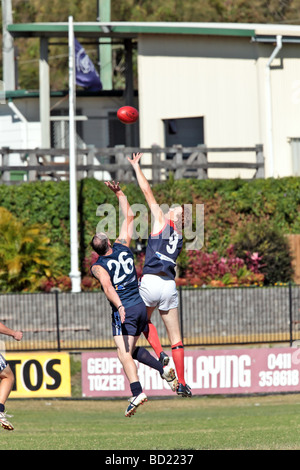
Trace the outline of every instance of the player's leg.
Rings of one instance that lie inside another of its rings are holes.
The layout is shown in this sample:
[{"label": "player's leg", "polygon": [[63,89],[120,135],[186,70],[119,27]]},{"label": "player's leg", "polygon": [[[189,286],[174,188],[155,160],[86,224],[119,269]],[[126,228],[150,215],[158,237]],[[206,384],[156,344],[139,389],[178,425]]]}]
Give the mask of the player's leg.
[{"label": "player's leg", "polygon": [[171,346],[172,350],[172,355],[173,359],[176,369],[179,382],[185,384],[184,375],[184,352],[181,335],[180,329],[179,325],[178,312],[177,308],[173,308],[168,311],[159,310],[162,319],[166,329]]},{"label": "player's leg", "polygon": [[189,386],[186,384],[184,370],[184,348],[181,335],[177,308],[172,308],[167,311],[160,310],[161,317],[163,321],[166,328],[171,346],[172,352],[172,356],[176,370],[179,383],[177,393],[183,396],[191,396],[191,392]]},{"label": "player's leg", "polygon": [[151,346],[155,352],[161,363],[164,366],[168,365],[169,361],[169,357],[167,355],[163,350],[157,330],[155,326],[151,321],[151,316],[153,312],[155,309],[155,307],[147,307],[148,321],[147,326],[143,333],[148,342]]},{"label": "player's leg", "polygon": [[125,412],[125,416],[128,417],[132,416],[135,412],[138,406],[142,404],[147,400],[147,396],[144,394],[138,377],[136,365],[133,359],[132,354],[136,346],[138,336],[121,335],[119,336],[113,336],[117,347],[117,351],[119,359],[123,366],[125,374],[128,379],[130,386],[132,397],[128,406]]},{"label": "player's leg", "polygon": [[116,345],[119,359],[123,366],[125,374],[129,381],[129,383],[137,382],[138,380],[137,369],[133,359],[132,354],[135,348],[136,340],[137,342],[138,337],[121,335],[119,336],[114,336],[114,340]]},{"label": "player's leg", "polygon": [[148,342],[152,347],[163,366],[166,366],[169,362],[169,357],[164,352],[156,328],[151,321],[151,316],[157,305],[159,301],[160,297],[160,277],[153,275],[149,275],[145,274],[142,278],[139,288],[140,294],[147,308],[148,323],[146,328],[143,333]]},{"label": "player's leg", "polygon": [[15,379],[12,371],[9,365],[5,365],[7,366],[0,372],[0,424],[4,429],[9,430],[14,430],[13,426],[7,419],[8,415],[5,412],[5,404],[9,396],[14,384]]},{"label": "player's leg", "polygon": [[[144,364],[158,371],[163,379],[167,381],[168,384],[173,391],[176,391],[178,382],[176,376],[174,368],[163,365],[161,361],[156,359],[148,350],[143,347],[136,347],[133,352],[132,357],[139,362]],[[127,309],[126,314],[127,319],[125,323],[126,323],[126,330],[127,334],[134,334],[135,337],[140,336],[143,331],[144,333],[148,318],[147,313],[147,309],[145,303],[141,301],[141,303],[130,308],[130,310]]]},{"label": "player's leg", "polygon": [[176,391],[178,383],[176,376],[175,371],[172,367],[167,366],[163,366],[161,362],[154,357],[150,352],[143,347],[137,346],[133,353],[133,359],[135,359],[139,362],[148,366],[158,371],[163,379],[166,380],[172,391]]},{"label": "player's leg", "polygon": [[179,323],[178,310],[178,293],[175,281],[170,279],[164,281],[163,286],[163,290],[159,307],[159,311],[166,328],[171,345],[172,351],[172,355],[176,370],[179,384],[178,385],[177,394],[184,396],[191,396],[191,392],[185,381],[184,370],[184,350]]}]

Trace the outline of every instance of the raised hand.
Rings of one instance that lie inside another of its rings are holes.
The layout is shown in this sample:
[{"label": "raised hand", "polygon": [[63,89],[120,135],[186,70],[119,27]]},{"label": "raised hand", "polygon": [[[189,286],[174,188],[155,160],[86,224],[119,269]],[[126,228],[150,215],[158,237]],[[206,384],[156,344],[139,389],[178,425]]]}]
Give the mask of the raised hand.
[{"label": "raised hand", "polygon": [[143,153],[135,153],[137,154],[133,154],[133,158],[127,157],[128,161],[130,162],[133,167],[134,168],[138,166],[140,158],[142,157]]},{"label": "raised hand", "polygon": [[115,181],[110,182],[106,180],[105,185],[115,193],[119,192],[120,191],[121,191],[119,184],[119,182],[115,183]]}]

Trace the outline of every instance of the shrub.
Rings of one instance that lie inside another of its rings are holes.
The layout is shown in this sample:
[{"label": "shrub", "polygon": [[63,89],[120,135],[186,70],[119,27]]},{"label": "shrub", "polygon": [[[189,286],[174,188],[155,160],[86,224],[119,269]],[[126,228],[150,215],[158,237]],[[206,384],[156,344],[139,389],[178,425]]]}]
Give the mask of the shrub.
[{"label": "shrub", "polygon": [[71,281],[70,277],[63,275],[65,276],[61,276],[54,278],[55,277],[47,278],[42,280],[40,285],[40,289],[45,292],[50,292],[56,289],[63,292],[70,291],[71,289]]},{"label": "shrub", "polygon": [[[165,181],[152,187],[158,204],[189,203],[204,204],[205,230],[205,244],[203,249],[208,253],[218,252],[219,257],[228,258],[227,249],[243,228],[253,223],[259,226],[265,221],[278,229],[283,234],[300,234],[300,178],[295,177],[262,179],[247,181],[239,179],[229,180],[205,180],[189,179],[175,180],[171,177]],[[67,277],[70,270],[69,200],[69,181],[38,181],[16,185],[0,185],[0,206],[4,207],[26,225],[31,224],[45,227],[45,234],[50,240],[49,247],[59,250],[61,254],[56,261],[62,275]],[[78,182],[78,215],[79,255],[80,266],[89,255],[90,248],[89,244],[100,219],[96,208],[102,203],[111,203],[115,207],[118,220],[119,210],[115,195],[101,182],[92,178],[86,178]],[[130,204],[139,203],[145,204],[145,199],[137,184],[121,184]],[[260,256],[264,253],[257,248],[256,244],[252,244],[250,248],[243,249],[235,255],[243,260],[248,268],[247,252]],[[183,249],[178,259],[179,275],[183,277],[189,263],[187,252]],[[82,266],[82,278],[86,286],[90,285],[89,276]],[[286,280],[289,276],[279,274],[279,278]],[[271,260],[265,259],[260,263],[268,264]],[[276,266],[273,260],[271,270]],[[286,269],[290,270],[289,261]]]},{"label": "shrub", "polygon": [[186,284],[200,286],[204,285],[219,286],[260,285],[262,285],[264,279],[264,275],[258,271],[255,261],[255,266],[252,266],[252,263],[246,264],[245,260],[235,256],[232,245],[227,249],[227,257],[221,256],[215,251],[211,253],[206,253],[202,251],[192,251],[188,253],[189,260],[185,275],[186,280]]},{"label": "shrub", "polygon": [[2,292],[33,291],[37,290],[43,277],[49,278],[60,274],[57,265],[57,260],[59,255],[59,251],[50,246],[50,239],[47,235],[47,227],[44,225],[24,223],[12,215],[9,211],[0,206],[0,288]]},{"label": "shrub", "polygon": [[[81,287],[82,291],[94,291],[100,289],[100,285],[98,280],[94,278],[90,272],[90,266],[98,259],[98,255],[92,251],[83,261],[81,273],[82,274],[81,283]],[[41,290],[46,292],[50,292],[56,289],[63,292],[71,291],[72,286],[71,277],[64,275],[56,278],[52,277],[53,278],[44,279],[41,285]]]},{"label": "shrub", "polygon": [[249,253],[259,253],[261,262],[260,272],[264,274],[264,281],[265,285],[273,285],[278,282],[286,283],[292,280],[293,276],[292,257],[288,241],[284,235],[268,220],[259,224],[249,224],[237,233],[234,242],[234,250],[237,256],[245,261],[249,260]]}]

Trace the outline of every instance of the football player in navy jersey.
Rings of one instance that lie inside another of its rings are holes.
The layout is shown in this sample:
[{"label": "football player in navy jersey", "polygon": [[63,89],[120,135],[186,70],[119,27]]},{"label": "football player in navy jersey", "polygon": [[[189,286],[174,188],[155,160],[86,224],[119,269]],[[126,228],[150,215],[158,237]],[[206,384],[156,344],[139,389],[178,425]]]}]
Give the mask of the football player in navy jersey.
[{"label": "football player in navy jersey", "polygon": [[168,383],[173,391],[176,391],[177,381],[174,369],[165,366],[157,360],[143,347],[136,347],[137,340],[147,325],[147,314],[146,307],[140,295],[137,276],[135,268],[133,255],[129,247],[132,236],[134,216],[126,197],[119,187],[119,183],[104,183],[116,194],[123,214],[125,218],[122,224],[119,236],[112,246],[106,234],[102,232],[96,233],[91,242],[92,247],[99,256],[98,260],[91,267],[91,271],[94,277],[99,280],[106,296],[112,306],[112,329],[118,355],[130,384],[132,395],[129,405],[125,412],[125,416],[132,416],[139,405],[147,401],[147,397],[143,391],[138,377],[136,365],[134,359],[159,371],[161,375]]},{"label": "football player in navy jersey", "polygon": [[171,345],[172,355],[178,378],[177,394],[184,397],[192,397],[191,389],[186,383],[184,375],[184,349],[181,336],[178,314],[178,295],[175,280],[175,272],[176,260],[182,248],[182,235],[183,207],[176,207],[172,209],[165,215],[155,199],[151,188],[140,167],[139,163],[142,153],[133,154],[133,158],[128,158],[135,172],[138,183],[145,197],[154,219],[152,231],[148,239],[144,264],[140,286],[140,293],[147,307],[148,317],[148,332],[144,333],[148,341],[153,348],[162,363],[169,364],[169,358],[163,351],[155,326],[150,321],[153,311],[158,308],[166,328]]}]

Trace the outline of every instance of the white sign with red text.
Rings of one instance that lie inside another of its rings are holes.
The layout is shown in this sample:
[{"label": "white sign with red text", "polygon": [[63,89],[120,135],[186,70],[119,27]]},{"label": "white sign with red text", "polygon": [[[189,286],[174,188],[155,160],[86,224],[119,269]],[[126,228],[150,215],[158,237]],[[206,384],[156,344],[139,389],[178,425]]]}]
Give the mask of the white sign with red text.
[{"label": "white sign with red text", "polygon": [[[300,348],[258,348],[254,349],[211,350],[201,351],[185,349],[185,378],[192,391],[193,395],[259,393],[288,392],[300,392]],[[82,395],[86,397],[105,397],[130,396],[130,388],[122,366],[115,352],[82,352]],[[149,396],[161,396],[174,395],[167,383],[160,376],[158,372],[136,361],[140,381],[144,391]],[[171,352],[166,351],[171,359]],[[170,364],[174,366],[173,359]]]}]

